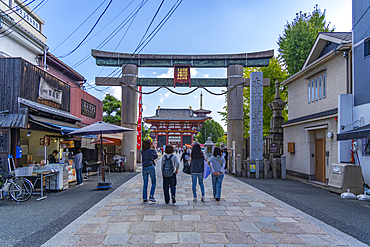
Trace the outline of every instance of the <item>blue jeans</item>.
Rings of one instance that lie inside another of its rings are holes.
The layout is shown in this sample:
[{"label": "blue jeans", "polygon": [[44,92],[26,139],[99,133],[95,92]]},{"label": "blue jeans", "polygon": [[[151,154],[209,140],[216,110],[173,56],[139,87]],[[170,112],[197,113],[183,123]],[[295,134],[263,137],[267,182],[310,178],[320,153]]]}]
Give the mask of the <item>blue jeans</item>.
[{"label": "blue jeans", "polygon": [[213,194],[214,198],[221,198],[221,193],[222,183],[224,176],[224,175],[222,172],[219,176],[218,174],[217,176],[212,173],[212,180],[213,190]]},{"label": "blue jeans", "polygon": [[75,169],[76,175],[77,184],[81,184],[83,181],[82,172],[82,168],[78,168],[80,169]]},{"label": "blue jeans", "polygon": [[192,189],[194,198],[197,198],[196,188],[197,180],[198,179],[201,190],[201,193],[204,198],[205,194],[204,192],[203,177],[203,173],[193,173],[191,174],[192,180]]},{"label": "blue jeans", "polygon": [[148,167],[142,167],[142,173],[144,182],[143,187],[143,200],[147,200],[148,179],[149,174],[151,179],[152,184],[150,194],[150,196],[154,196],[156,185],[156,178],[155,169],[154,165],[152,165]]}]

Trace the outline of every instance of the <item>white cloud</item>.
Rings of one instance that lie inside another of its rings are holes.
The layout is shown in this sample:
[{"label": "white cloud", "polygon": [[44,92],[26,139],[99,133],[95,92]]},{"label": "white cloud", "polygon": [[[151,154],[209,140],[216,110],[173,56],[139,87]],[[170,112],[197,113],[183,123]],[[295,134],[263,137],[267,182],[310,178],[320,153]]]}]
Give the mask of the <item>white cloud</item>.
[{"label": "white cloud", "polygon": [[174,76],[174,70],[173,68],[169,68],[166,73],[160,74],[162,75],[157,75],[157,78],[173,78]]},{"label": "white cloud", "polygon": [[209,74],[206,74],[202,77],[208,78],[209,76]]},{"label": "white cloud", "polygon": [[121,97],[122,91],[121,87],[115,87],[117,86],[113,87],[112,87],[110,91],[112,91],[112,95],[119,100],[121,100]]},{"label": "white cloud", "polygon": [[198,73],[197,69],[195,68],[191,68],[190,71],[191,77],[195,77]]},{"label": "white cloud", "polygon": [[158,73],[156,72],[151,73],[154,75],[155,75]]}]

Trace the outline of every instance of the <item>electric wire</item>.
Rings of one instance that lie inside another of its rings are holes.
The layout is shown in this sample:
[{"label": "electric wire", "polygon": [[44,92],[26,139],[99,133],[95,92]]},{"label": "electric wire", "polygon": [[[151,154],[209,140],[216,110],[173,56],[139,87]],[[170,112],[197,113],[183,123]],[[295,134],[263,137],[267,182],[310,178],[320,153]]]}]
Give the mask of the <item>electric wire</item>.
[{"label": "electric wire", "polygon": [[370,8],[370,5],[369,5],[362,15],[355,24],[352,28],[341,41],[339,45],[338,46],[342,44],[342,43],[347,37],[354,29],[364,16]]},{"label": "electric wire", "polygon": [[[138,44],[138,45],[134,52],[131,54],[130,59],[127,63],[124,64],[123,70],[125,69],[127,65],[131,62],[135,54],[139,48],[143,45],[144,45],[144,47],[142,47],[138,53],[139,54],[149,43],[155,36],[168,20],[179,6],[182,2],[182,1],[178,0],[172,7],[161,21],[156,27],[148,36],[145,40]],[[115,82],[121,77],[116,77],[114,81]],[[118,73],[116,72],[113,77],[114,77],[120,72],[118,70]],[[110,78],[109,75],[106,80]],[[146,42],[145,45],[144,44],[144,42]],[[146,40],[150,39],[149,40],[149,41]],[[118,68],[115,70],[116,71]]]},{"label": "electric wire", "polygon": [[75,52],[81,45],[91,33],[99,22],[104,14],[105,14],[107,10],[111,4],[113,0],[110,0],[110,1],[107,6],[99,17],[98,19],[88,33],[80,43],[71,51],[57,58],[63,58],[68,56]]},{"label": "electric wire", "polygon": [[53,53],[56,50],[64,43],[85,23],[89,20],[92,15],[107,1],[105,0],[88,16],[73,32],[69,35],[58,45],[53,49]]},{"label": "electric wire", "polygon": [[[144,49],[160,30],[173,14],[182,2],[184,0],[178,0],[172,7],[161,21],[143,41],[143,38],[142,38],[134,52],[131,54],[130,59],[126,64],[125,62],[123,69],[121,70],[124,70],[129,63],[130,63],[138,49],[140,49],[138,53]],[[119,72],[120,71],[116,72],[119,68],[117,68],[106,77],[106,80],[115,76],[119,73]],[[151,22],[143,37],[146,35],[159,10],[162,5],[162,2]],[[187,93],[179,93],[172,90],[173,94],[174,93],[176,93],[182,95],[186,95],[191,93],[198,89],[197,88]],[[149,93],[141,92],[143,94],[148,94],[153,93],[159,90],[161,87],[154,90],[155,91]],[[119,79],[122,79],[119,77],[115,77],[114,83],[115,82]],[[132,86],[128,86],[132,89],[137,91],[138,92],[137,90],[132,88]],[[113,74],[115,75],[112,77],[108,77]],[[170,88],[164,87],[167,88],[170,92],[171,90]],[[96,86],[91,88],[96,89],[97,86]]]},{"label": "electric wire", "polygon": [[[5,37],[9,35],[14,31],[12,30],[6,34],[4,34],[6,32],[14,27],[22,21],[26,21],[25,20],[22,16],[19,21],[16,22],[9,27],[5,30],[1,32],[0,33],[1,36],[0,37],[1,38]],[[45,0],[42,0],[35,8],[31,10],[31,13],[35,11]],[[2,35],[3,33],[4,35]]]},{"label": "electric wire", "polygon": [[27,1],[27,0],[23,2],[24,5],[21,6],[17,4],[17,5],[13,7],[8,9],[9,10],[3,11],[3,13],[8,14],[12,12],[16,13],[19,9],[22,9],[34,2],[37,0],[32,0],[32,1],[26,4],[25,4]]},{"label": "electric wire", "polygon": [[[140,10],[143,5],[140,4],[143,3],[145,4],[148,0],[143,0],[129,15],[129,16],[120,23],[115,30],[113,30],[98,46],[94,49],[100,49],[102,48],[124,27],[133,16],[134,15]],[[74,68],[78,67],[92,57],[90,53],[73,65],[71,66]],[[110,24],[109,22],[106,26],[88,40],[84,42],[84,44],[94,37],[96,35],[101,31],[108,25]],[[120,15],[119,13],[114,19]],[[125,9],[129,6],[128,4]],[[133,2],[129,3],[130,4]]]}]

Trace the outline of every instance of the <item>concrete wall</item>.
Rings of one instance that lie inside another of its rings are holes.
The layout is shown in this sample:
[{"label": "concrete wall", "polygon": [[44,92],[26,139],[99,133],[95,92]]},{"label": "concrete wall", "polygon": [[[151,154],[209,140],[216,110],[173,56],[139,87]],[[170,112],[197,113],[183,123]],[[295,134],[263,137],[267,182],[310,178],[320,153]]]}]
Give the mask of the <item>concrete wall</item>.
[{"label": "concrete wall", "polygon": [[[309,115],[328,110],[333,109],[338,107],[338,94],[346,94],[346,60],[339,51],[338,54],[326,63],[314,69],[308,71],[295,81],[288,85],[288,116],[289,120]],[[327,70],[320,73],[319,75],[326,73],[327,96],[323,99],[308,103],[308,81],[317,76],[310,76],[322,70]]]}]

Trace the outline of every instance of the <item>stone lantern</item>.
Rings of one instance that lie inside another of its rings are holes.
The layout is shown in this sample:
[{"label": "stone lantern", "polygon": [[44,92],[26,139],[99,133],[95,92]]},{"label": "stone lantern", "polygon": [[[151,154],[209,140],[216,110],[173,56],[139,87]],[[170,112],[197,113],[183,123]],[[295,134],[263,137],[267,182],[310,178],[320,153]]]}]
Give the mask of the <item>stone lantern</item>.
[{"label": "stone lantern", "polygon": [[204,145],[205,153],[208,159],[209,158],[212,156],[213,152],[213,148],[215,144],[215,142],[214,144],[211,140],[211,137],[208,137],[207,140]]}]

